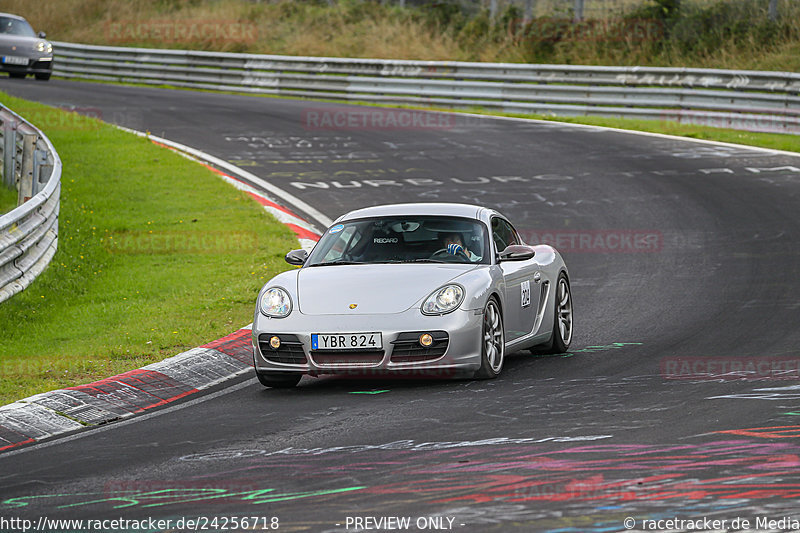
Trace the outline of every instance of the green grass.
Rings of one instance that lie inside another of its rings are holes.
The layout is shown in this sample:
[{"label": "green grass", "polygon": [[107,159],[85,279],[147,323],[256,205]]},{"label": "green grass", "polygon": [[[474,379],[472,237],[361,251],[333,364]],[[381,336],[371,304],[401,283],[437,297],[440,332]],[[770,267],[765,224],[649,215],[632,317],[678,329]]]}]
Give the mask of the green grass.
[{"label": "green grass", "polygon": [[14,189],[10,189],[5,187],[1,182],[0,185],[0,215],[4,214],[10,211],[16,207],[17,203],[18,192]]},{"label": "green grass", "polygon": [[267,279],[288,267],[282,259],[286,251],[297,246],[295,238],[250,198],[226,184],[208,169],[143,139],[92,119],[0,94],[2,103],[36,123],[52,125],[44,129],[64,161],[58,251],[48,269],[26,290],[0,305],[0,404],[56,388],[84,383],[145,365],[223,336],[250,322],[258,290]]}]

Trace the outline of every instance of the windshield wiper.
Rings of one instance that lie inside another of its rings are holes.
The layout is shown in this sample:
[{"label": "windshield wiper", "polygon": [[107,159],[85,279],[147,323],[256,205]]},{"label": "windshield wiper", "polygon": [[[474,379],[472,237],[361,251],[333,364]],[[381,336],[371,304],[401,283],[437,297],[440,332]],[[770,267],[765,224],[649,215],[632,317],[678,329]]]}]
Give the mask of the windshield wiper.
[{"label": "windshield wiper", "polygon": [[334,261],[319,263],[308,265],[310,267],[324,266],[335,265],[352,265],[369,264],[368,262],[360,261],[345,261],[342,260],[338,261]]},{"label": "windshield wiper", "polygon": [[442,264],[447,263],[449,264],[453,262],[450,262],[441,260],[426,258],[418,258],[413,260],[407,261],[405,262],[424,263],[437,263]]}]

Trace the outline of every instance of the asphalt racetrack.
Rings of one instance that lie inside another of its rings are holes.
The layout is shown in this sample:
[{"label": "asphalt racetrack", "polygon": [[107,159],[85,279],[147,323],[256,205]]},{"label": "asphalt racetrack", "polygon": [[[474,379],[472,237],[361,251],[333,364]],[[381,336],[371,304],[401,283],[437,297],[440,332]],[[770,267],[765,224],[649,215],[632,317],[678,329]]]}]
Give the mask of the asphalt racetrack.
[{"label": "asphalt racetrack", "polygon": [[[529,242],[550,241],[562,251],[571,272],[576,321],[572,351],[564,357],[510,354],[502,375],[493,381],[384,380],[306,376],[294,390],[265,389],[252,378],[232,382],[210,394],[142,417],[0,455],[0,517],[27,519],[162,519],[152,530],[188,530],[182,519],[224,520],[233,531],[231,517],[256,517],[258,528],[308,532],[425,530],[586,532],[666,529],[693,531],[712,529],[692,520],[724,520],[723,531],[748,520],[750,528],[800,516],[800,158],[765,151],[563,125],[345,106],[340,104],[60,81],[2,80],[0,88],[14,95],[81,111],[203,150],[261,176],[332,218],[357,207],[404,201],[446,201],[482,204],[506,213]],[[65,166],[65,178],[81,177]]]}]

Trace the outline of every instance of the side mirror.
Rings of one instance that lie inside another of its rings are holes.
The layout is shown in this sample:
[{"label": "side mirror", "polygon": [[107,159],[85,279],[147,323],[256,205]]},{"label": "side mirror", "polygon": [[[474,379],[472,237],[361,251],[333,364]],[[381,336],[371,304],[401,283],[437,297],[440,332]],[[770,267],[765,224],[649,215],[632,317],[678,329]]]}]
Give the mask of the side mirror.
[{"label": "side mirror", "polygon": [[302,266],[308,258],[308,252],[303,249],[296,249],[298,250],[293,250],[287,253],[285,257],[285,261],[291,265]]},{"label": "side mirror", "polygon": [[38,37],[42,39],[45,39],[46,37],[46,33],[43,31],[39,31],[38,33]]},{"label": "side mirror", "polygon": [[534,257],[535,251],[532,247],[525,245],[508,245],[499,255],[499,261],[521,261],[528,260]]}]

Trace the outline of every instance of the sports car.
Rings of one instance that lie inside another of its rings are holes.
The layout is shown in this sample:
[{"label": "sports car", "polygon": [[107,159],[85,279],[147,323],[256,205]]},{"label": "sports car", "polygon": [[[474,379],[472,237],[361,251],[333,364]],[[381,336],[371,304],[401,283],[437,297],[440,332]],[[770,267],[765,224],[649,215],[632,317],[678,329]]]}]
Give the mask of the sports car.
[{"label": "sports car", "polygon": [[0,13],[0,71],[8,72],[10,77],[22,78],[31,73],[39,80],[48,80],[52,74],[53,64],[53,49],[52,44],[45,40],[45,33],[40,31],[38,35],[24,18],[12,14]]},{"label": "sports car", "polygon": [[286,254],[286,262],[301,267],[279,274],[266,283],[258,295],[252,332],[255,373],[261,383],[269,387],[294,387],[304,374],[375,375],[494,378],[501,373],[506,353],[527,349],[556,353],[566,352],[574,333],[569,271],[557,250],[547,245],[526,246],[509,220],[495,210],[471,205],[443,203],[417,203],[388,205],[360,209],[341,216],[328,228],[310,253],[297,249]]}]

